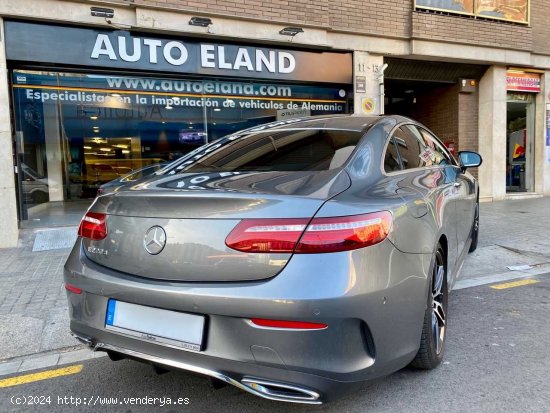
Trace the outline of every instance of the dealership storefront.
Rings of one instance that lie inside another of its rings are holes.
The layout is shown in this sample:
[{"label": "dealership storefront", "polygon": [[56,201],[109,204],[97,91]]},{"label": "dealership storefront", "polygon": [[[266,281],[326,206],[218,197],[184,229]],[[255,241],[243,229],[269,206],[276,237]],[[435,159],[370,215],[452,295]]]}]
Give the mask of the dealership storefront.
[{"label": "dealership storefront", "polygon": [[[367,8],[344,4],[331,7],[321,2],[316,15],[310,4],[296,4],[290,8],[243,8],[233,3],[223,10],[206,3],[191,8],[185,1],[158,2],[106,1],[114,17],[106,18],[94,14],[89,3],[75,0],[0,1],[0,126],[0,207],[0,224],[5,232],[0,247],[15,247],[20,228],[75,225],[101,185],[134,169],[167,162],[234,131],[268,122],[312,115],[353,113],[372,115],[384,113],[409,116],[429,126],[452,151],[478,150],[485,160],[477,172],[481,201],[550,195],[550,48],[539,40],[546,29],[540,8],[532,15],[529,0],[509,2],[485,1],[416,0],[397,10],[386,0],[376,15]],[[197,25],[192,22],[202,19],[208,24]]]},{"label": "dealership storefront", "polygon": [[[268,122],[300,116],[353,112],[352,53],[281,49],[262,46],[201,42],[196,39],[171,38],[116,31],[9,21],[5,23],[6,55],[10,72],[18,184],[19,218],[22,226],[70,225],[95,195],[99,185],[141,167],[173,160],[201,145],[237,130]],[[66,213],[74,206],[75,214]]]}]

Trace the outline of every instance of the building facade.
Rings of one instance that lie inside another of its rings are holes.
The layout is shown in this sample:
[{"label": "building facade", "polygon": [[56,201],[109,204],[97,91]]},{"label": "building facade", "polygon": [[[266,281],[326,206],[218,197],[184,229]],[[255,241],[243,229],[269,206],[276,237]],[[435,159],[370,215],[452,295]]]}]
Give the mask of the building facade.
[{"label": "building facade", "polygon": [[543,0],[405,0],[337,1],[237,0],[232,1],[142,0],[96,1],[74,0],[0,0],[0,63],[3,67],[0,80],[0,177],[0,224],[4,230],[0,247],[15,246],[19,228],[76,225],[102,183],[148,165],[166,162],[233,131],[271,121],[283,121],[302,116],[338,113],[395,113],[413,117],[430,127],[452,151],[477,150],[485,159],[478,171],[482,201],[550,194],[550,41],[550,6]]}]

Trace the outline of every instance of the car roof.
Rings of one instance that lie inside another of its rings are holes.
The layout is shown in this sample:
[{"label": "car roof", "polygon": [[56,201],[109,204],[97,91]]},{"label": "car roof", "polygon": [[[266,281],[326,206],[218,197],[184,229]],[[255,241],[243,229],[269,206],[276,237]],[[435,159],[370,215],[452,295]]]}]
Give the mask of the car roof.
[{"label": "car roof", "polygon": [[384,119],[393,119],[397,124],[405,121],[414,122],[410,119],[399,115],[370,115],[372,116],[353,114],[346,114],[344,115],[325,115],[296,118],[268,123],[235,132],[235,135],[245,135],[265,131],[280,131],[292,129],[326,129],[347,130],[351,131],[362,132],[374,124]]}]

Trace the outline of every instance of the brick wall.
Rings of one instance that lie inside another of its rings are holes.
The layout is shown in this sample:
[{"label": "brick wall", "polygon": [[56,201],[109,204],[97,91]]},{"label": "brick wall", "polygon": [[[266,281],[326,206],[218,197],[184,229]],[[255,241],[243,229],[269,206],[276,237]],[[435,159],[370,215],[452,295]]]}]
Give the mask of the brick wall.
[{"label": "brick wall", "polygon": [[200,13],[209,13],[253,19],[272,20],[290,24],[318,26],[338,30],[403,38],[427,39],[521,50],[533,50],[538,53],[550,54],[550,5],[548,0],[531,0],[531,26],[452,15],[436,14],[413,10],[413,0],[303,0],[297,1],[281,0],[134,0],[135,5],[175,9]]},{"label": "brick wall", "polygon": [[179,9],[189,11],[220,14],[231,16],[259,19],[283,21],[294,24],[306,24],[318,26],[328,26],[329,22],[329,0],[302,0],[298,1],[282,0],[135,0],[135,5]]},{"label": "brick wall", "polygon": [[[416,102],[412,110],[412,117],[430,128],[444,142],[450,141],[454,143],[456,153],[463,150],[478,151],[478,103],[479,97],[478,92],[472,93],[459,93],[459,85],[437,87],[422,94],[416,95]],[[471,173],[477,174],[476,170]]]},{"label": "brick wall", "polygon": [[453,141],[456,148],[458,144],[459,129],[458,126],[458,85],[452,85],[450,86],[443,86],[433,89],[415,95],[416,101],[412,108],[412,118],[424,124],[428,127],[443,141]]},{"label": "brick wall", "polygon": [[346,1],[338,0],[329,2],[330,19],[329,20],[331,28],[338,30],[348,30],[360,33],[378,34],[393,37],[403,37],[405,38],[410,36],[410,25],[413,6],[412,0],[371,0],[366,2],[359,0],[350,0]]},{"label": "brick wall", "polygon": [[290,23],[328,27],[338,30],[375,34],[397,37],[408,37],[410,33],[410,24],[412,8],[412,0],[371,0],[367,2],[358,0],[337,0],[333,1],[325,0],[302,0],[298,1],[278,0],[134,0],[135,5],[169,8],[208,13],[221,14],[238,17],[281,21]]},{"label": "brick wall", "polygon": [[550,54],[550,2],[547,0],[531,0],[531,25],[533,28],[533,50],[535,53]]},{"label": "brick wall", "polygon": [[[476,92],[471,94],[459,94],[458,99],[458,146],[456,152],[464,150],[479,151],[478,126],[478,117],[479,95],[476,88]],[[478,168],[473,168],[468,170],[474,177],[478,178]]]},{"label": "brick wall", "polygon": [[465,150],[478,151],[478,108],[479,96],[476,89],[476,92],[471,94],[459,94],[458,99],[458,133],[459,137],[458,146],[458,150]]},{"label": "brick wall", "polygon": [[521,50],[531,50],[533,46],[533,28],[525,26],[496,21],[479,20],[468,17],[464,17],[451,15],[442,15],[423,12],[412,12],[412,37],[419,39],[436,40],[488,46]]}]

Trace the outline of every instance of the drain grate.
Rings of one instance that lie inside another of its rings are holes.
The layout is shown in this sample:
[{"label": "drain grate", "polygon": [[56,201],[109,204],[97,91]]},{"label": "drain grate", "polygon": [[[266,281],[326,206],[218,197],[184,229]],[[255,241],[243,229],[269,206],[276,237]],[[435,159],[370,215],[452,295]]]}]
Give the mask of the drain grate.
[{"label": "drain grate", "polygon": [[36,233],[32,251],[34,252],[41,251],[70,248],[74,245],[77,237],[77,227],[69,227],[71,228],[53,229],[40,231]]}]

